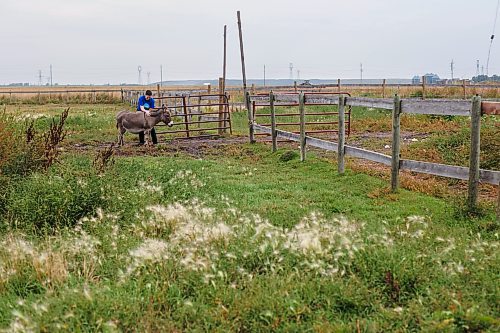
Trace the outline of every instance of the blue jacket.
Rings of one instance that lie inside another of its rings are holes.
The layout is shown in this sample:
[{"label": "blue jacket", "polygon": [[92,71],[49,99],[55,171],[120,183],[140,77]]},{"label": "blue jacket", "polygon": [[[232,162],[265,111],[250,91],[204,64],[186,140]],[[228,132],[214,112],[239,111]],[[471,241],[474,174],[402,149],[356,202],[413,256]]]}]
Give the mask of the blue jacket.
[{"label": "blue jacket", "polygon": [[147,110],[155,107],[155,102],[153,98],[152,97],[147,101],[144,95],[139,98],[137,107],[137,111],[141,111],[141,106],[145,106],[143,107]]}]

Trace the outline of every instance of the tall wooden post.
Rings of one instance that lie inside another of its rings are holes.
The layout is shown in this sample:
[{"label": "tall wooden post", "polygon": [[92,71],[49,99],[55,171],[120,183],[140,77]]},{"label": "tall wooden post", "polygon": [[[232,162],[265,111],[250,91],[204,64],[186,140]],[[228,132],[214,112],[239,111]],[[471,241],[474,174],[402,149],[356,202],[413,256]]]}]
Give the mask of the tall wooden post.
[{"label": "tall wooden post", "polygon": [[297,81],[294,81],[294,91],[296,94],[298,90],[297,87]]},{"label": "tall wooden post", "polygon": [[463,92],[463,96],[464,100],[467,99],[466,90],[466,81],[464,78],[462,82]]},{"label": "tall wooden post", "polygon": [[[242,27],[241,20],[240,11],[237,11],[237,22],[239,31],[240,51],[242,69],[243,85],[243,95],[246,96],[247,90],[246,72],[245,69],[244,50],[243,46]],[[250,109],[250,105],[246,104],[247,109]]]},{"label": "tall wooden post", "polygon": [[339,93],[341,90],[341,79],[336,80],[338,81],[337,84],[337,89]]},{"label": "tall wooden post", "polygon": [[226,71],[226,67],[227,61],[226,63],[227,45],[227,25],[224,25],[224,38],[223,57],[223,76],[222,76],[224,84],[224,91],[221,93],[223,94],[225,93],[225,89]]},{"label": "tall wooden post", "polygon": [[274,103],[275,99],[272,89],[269,95],[270,103],[271,121],[271,125],[272,147],[272,151],[275,152],[277,151],[277,142],[276,121],[275,108]]},{"label": "tall wooden post", "polygon": [[400,124],[401,104],[401,100],[399,96],[395,95],[394,101],[392,123],[392,152],[391,175],[391,192],[397,192],[399,185],[399,179],[400,157]]},{"label": "tall wooden post", "polygon": [[481,96],[475,96],[472,100],[471,119],[471,140],[470,157],[469,170],[468,193],[468,198],[467,205],[469,210],[474,210],[477,205],[479,178],[480,148],[480,130],[481,108]]},{"label": "tall wooden post", "polygon": [[345,170],[345,158],[344,160],[345,154],[345,98],[342,94],[341,96],[339,96],[338,119],[338,173],[343,174]]},{"label": "tall wooden post", "polygon": [[306,155],[306,142],[305,121],[305,99],[304,94],[302,91],[299,95],[299,101],[300,123],[300,157],[301,161],[305,161]]},{"label": "tall wooden post", "polygon": [[382,97],[385,98],[386,94],[386,79],[383,79],[382,88]]}]

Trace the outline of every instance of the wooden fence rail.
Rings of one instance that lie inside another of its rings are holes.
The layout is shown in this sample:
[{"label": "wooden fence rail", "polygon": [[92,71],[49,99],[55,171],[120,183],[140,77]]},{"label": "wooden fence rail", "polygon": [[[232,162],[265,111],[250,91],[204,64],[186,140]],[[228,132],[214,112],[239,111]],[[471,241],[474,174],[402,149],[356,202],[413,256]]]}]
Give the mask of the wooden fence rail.
[{"label": "wooden fence rail", "polygon": [[[322,102],[329,101],[333,104],[369,107],[393,110],[392,143],[392,152],[391,156],[372,151],[346,145],[344,140],[345,128],[339,127],[337,143],[307,136],[303,132],[296,134],[257,124],[252,118],[250,124],[251,130],[270,134],[283,139],[299,142],[301,147],[301,160],[305,160],[305,150],[307,145],[331,151],[337,152],[339,160],[338,172],[343,174],[344,156],[348,156],[365,159],[391,166],[391,187],[393,191],[397,191],[399,186],[399,171],[404,170],[463,180],[468,180],[468,208],[473,209],[477,206],[478,186],[480,182],[498,186],[499,200],[498,198],[497,216],[500,220],[500,171],[479,169],[480,135],[480,124],[481,114],[497,114],[500,103],[482,102],[480,96],[475,96],[472,101],[452,100],[443,100],[401,99],[396,95],[394,99],[379,99],[342,96],[338,97],[315,95],[313,99],[321,100]],[[469,167],[456,166],[404,159],[400,159],[400,113],[436,115],[471,116],[471,146]],[[275,101],[300,101],[300,113],[303,113],[303,106],[305,97],[302,93],[298,96],[275,93],[270,97]],[[301,117],[301,129],[305,125],[303,117]],[[339,125],[343,120],[339,111]],[[272,149],[276,149],[275,144]]]}]

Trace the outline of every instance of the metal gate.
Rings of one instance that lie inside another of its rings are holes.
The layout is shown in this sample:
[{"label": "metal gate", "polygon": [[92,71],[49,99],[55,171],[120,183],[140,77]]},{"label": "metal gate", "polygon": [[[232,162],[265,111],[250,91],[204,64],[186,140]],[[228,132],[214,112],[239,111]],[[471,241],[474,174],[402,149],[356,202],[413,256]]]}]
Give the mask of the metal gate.
[{"label": "metal gate", "polygon": [[[167,135],[176,139],[206,138],[224,135],[228,132],[232,134],[231,118],[229,110],[229,96],[226,94],[199,94],[195,95],[184,94],[180,95],[154,97],[155,100],[161,102],[161,107],[170,111],[174,123],[172,129],[158,130],[157,134]],[[158,126],[167,126],[162,124]]]}]

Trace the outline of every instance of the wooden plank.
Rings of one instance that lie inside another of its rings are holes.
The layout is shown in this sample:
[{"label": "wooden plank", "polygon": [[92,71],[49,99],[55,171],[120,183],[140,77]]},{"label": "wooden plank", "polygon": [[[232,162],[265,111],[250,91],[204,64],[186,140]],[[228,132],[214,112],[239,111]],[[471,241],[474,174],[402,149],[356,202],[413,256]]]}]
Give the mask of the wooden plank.
[{"label": "wooden plank", "polygon": [[446,115],[467,116],[471,116],[471,102],[462,100],[433,99],[424,100],[418,99],[402,99],[402,112],[405,113],[424,114],[433,115]]},{"label": "wooden plank", "polygon": [[269,97],[268,95],[262,96],[250,95],[250,102],[264,102],[269,103]]},{"label": "wooden plank", "polygon": [[338,151],[338,144],[334,142],[324,140],[307,136],[307,145],[319,148],[326,150],[335,152]]},{"label": "wooden plank", "polygon": [[275,97],[275,101],[279,103],[280,102],[290,102],[299,103],[299,95],[295,94],[294,95],[290,94],[276,94]]},{"label": "wooden plank", "polygon": [[306,95],[305,98],[305,103],[308,104],[329,104],[336,105],[339,103],[339,99],[338,95]]},{"label": "wooden plank", "polygon": [[473,210],[477,206],[477,202],[479,187],[479,181],[480,175],[479,171],[480,159],[480,132],[481,110],[481,97],[474,95],[472,103],[471,130],[471,137],[470,154],[469,167],[468,198],[467,202],[469,210]]},{"label": "wooden plank", "polygon": [[[465,180],[469,180],[469,168],[465,167],[448,165],[420,161],[408,160],[402,159],[400,163],[400,169],[405,170],[450,178]],[[500,171],[485,170],[481,169],[479,173],[479,178],[480,182],[496,185],[500,182]]]},{"label": "wooden plank", "polygon": [[345,145],[345,154],[352,157],[365,159],[371,161],[376,162],[389,166],[391,165],[391,156],[380,153],[367,150],[360,148]]},{"label": "wooden plank", "polygon": [[391,99],[370,98],[358,97],[347,97],[346,101],[346,105],[366,107],[391,110],[393,109],[393,100]]}]

